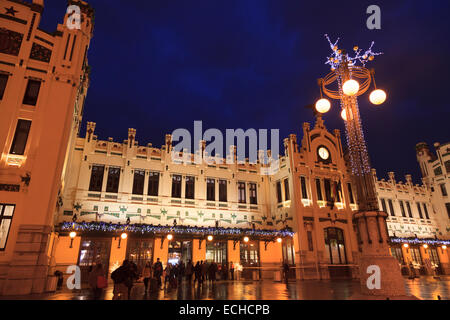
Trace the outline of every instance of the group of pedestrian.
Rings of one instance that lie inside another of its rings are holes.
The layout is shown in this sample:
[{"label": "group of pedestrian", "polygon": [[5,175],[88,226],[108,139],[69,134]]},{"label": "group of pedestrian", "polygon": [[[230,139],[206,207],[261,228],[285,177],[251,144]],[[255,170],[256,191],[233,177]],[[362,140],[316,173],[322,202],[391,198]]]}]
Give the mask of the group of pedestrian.
[{"label": "group of pedestrian", "polygon": [[[199,261],[194,265],[190,259],[187,263],[181,261],[177,264],[168,263],[164,269],[159,257],[153,265],[148,261],[140,271],[135,263],[128,260],[124,260],[122,265],[111,273],[111,279],[114,281],[113,300],[128,300],[131,296],[131,292],[135,282],[142,277],[146,295],[150,291],[151,291],[177,288],[184,279],[189,284],[200,285],[207,281],[214,282],[218,280],[228,280],[230,276],[234,281],[234,264],[230,263],[229,268],[226,263],[218,264],[215,262]],[[99,299],[107,285],[106,273],[101,264],[99,262],[91,271],[89,277],[89,282],[93,292],[94,299]],[[163,285],[162,278],[165,280]]]}]

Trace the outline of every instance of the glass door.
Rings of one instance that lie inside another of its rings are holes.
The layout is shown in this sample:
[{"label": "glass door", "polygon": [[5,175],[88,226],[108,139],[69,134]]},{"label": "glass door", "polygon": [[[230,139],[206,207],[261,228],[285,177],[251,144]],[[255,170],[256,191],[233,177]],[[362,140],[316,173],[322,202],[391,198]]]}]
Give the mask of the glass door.
[{"label": "glass door", "polygon": [[137,266],[140,275],[147,262],[153,263],[153,255],[154,239],[137,239],[129,238],[127,245],[127,259],[132,262],[134,262]]},{"label": "glass door", "polygon": [[81,270],[81,279],[82,283],[87,283],[88,279],[89,273],[92,269],[97,263],[101,263],[104,270],[108,272],[110,255],[111,243],[111,238],[107,239],[99,238],[91,238],[83,237],[81,241],[80,249],[79,254],[78,264]]}]

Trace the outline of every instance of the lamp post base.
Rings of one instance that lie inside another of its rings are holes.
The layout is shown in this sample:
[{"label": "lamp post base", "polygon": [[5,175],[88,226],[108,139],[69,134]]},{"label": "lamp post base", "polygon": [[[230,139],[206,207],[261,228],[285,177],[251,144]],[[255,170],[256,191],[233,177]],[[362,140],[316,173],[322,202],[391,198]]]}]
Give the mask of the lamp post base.
[{"label": "lamp post base", "polygon": [[378,211],[369,211],[367,212],[359,212],[355,214],[353,219],[357,226],[362,252],[359,259],[360,273],[361,294],[353,297],[352,299],[362,299],[366,300],[371,299],[416,299],[418,298],[406,295],[405,284],[398,261],[390,255],[388,235],[385,220],[388,214]]}]

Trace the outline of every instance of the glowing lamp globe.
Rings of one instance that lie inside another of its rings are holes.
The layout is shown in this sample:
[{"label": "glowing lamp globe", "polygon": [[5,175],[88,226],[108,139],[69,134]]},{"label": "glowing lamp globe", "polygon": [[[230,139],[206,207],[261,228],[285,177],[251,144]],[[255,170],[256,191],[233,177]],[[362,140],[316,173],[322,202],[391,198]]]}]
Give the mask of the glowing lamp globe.
[{"label": "glowing lamp globe", "polygon": [[169,234],[168,236],[167,234],[167,238],[169,241],[173,239],[173,235]]},{"label": "glowing lamp globe", "polygon": [[409,246],[406,242],[403,246],[406,248],[410,247]]},{"label": "glowing lamp globe", "polygon": [[282,239],[281,238],[277,238],[277,242],[280,243],[282,242]]},{"label": "glowing lamp globe", "polygon": [[207,238],[208,241],[212,241],[213,240],[213,236],[211,235],[210,234]]},{"label": "glowing lamp globe", "polygon": [[249,238],[248,237],[244,237],[243,241],[244,239],[244,242],[248,242],[249,240]]},{"label": "glowing lamp globe", "polygon": [[77,235],[76,232],[70,232],[69,237],[72,239],[74,239],[76,236]]},{"label": "glowing lamp globe", "polygon": [[346,111],[344,108],[341,112],[341,118],[345,121],[347,121],[347,116]]},{"label": "glowing lamp globe", "polygon": [[347,80],[344,84],[342,88],[344,93],[345,94],[349,96],[353,96],[357,94],[359,90],[359,84],[356,80],[350,79],[352,80]]},{"label": "glowing lamp globe", "polygon": [[317,111],[320,113],[325,113],[329,111],[331,107],[331,104],[329,100],[323,98],[317,101],[315,106]]},{"label": "glowing lamp globe", "polygon": [[445,246],[444,244],[442,247],[443,250],[446,250],[447,248],[446,244]]},{"label": "glowing lamp globe", "polygon": [[425,244],[423,245],[424,249],[427,249],[429,247],[427,246],[429,245]]},{"label": "glowing lamp globe", "polygon": [[385,102],[386,98],[386,94],[383,90],[379,89],[376,89],[370,94],[369,99],[371,103],[375,105],[379,105]]},{"label": "glowing lamp globe", "polygon": [[127,237],[127,234],[126,233],[122,233],[121,236],[121,237],[124,241]]}]

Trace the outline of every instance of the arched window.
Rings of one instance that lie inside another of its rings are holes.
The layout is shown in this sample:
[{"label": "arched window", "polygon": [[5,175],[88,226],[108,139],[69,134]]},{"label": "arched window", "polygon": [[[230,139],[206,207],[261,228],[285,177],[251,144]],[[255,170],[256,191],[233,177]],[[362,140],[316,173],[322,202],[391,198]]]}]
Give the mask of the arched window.
[{"label": "arched window", "polygon": [[345,249],[345,244],[343,230],[338,228],[334,228],[330,227],[324,229],[325,246],[326,255],[329,257],[328,262],[331,264],[347,264],[347,261]]}]

